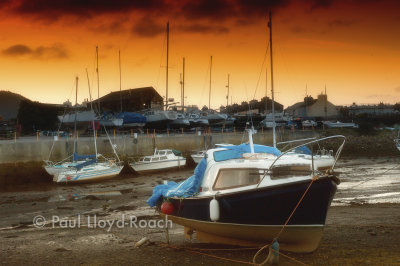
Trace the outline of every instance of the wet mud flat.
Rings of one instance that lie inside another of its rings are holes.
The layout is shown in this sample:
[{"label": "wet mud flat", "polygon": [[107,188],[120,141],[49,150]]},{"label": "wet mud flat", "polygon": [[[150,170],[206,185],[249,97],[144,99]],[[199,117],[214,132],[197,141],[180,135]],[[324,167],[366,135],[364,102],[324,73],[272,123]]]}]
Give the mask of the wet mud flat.
[{"label": "wet mud flat", "polygon": [[[175,223],[169,231],[170,248],[166,246],[165,229],[152,226],[151,222],[162,220],[153,209],[147,207],[146,200],[151,195],[153,186],[167,180],[181,181],[192,174],[192,168],[165,173],[139,176],[128,176],[99,184],[59,185],[44,183],[39,185],[19,186],[0,192],[0,254],[3,264],[64,264],[71,263],[108,265],[112,263],[125,264],[154,264],[215,265],[240,264],[239,261],[251,262],[257,249],[245,250],[232,247],[199,243],[195,240],[184,240],[183,235],[183,228]],[[319,247],[315,252],[307,254],[282,253],[300,262],[311,265],[400,265],[400,208],[399,197],[400,177],[400,158],[341,160],[337,168],[342,181],[328,214],[325,230]],[[33,219],[40,215],[46,220],[42,228],[37,228],[32,225]],[[300,263],[280,255],[280,265],[299,265]],[[151,242],[139,247],[135,247],[136,242],[146,236]],[[115,221],[111,227],[99,221]],[[221,260],[204,254],[226,258],[234,261]],[[72,222],[64,224],[53,217]],[[124,226],[116,226],[118,221],[124,221]],[[136,222],[132,224],[131,217],[136,217]],[[146,225],[142,228],[140,224],[141,220]],[[231,250],[217,251],[222,248]]]}]

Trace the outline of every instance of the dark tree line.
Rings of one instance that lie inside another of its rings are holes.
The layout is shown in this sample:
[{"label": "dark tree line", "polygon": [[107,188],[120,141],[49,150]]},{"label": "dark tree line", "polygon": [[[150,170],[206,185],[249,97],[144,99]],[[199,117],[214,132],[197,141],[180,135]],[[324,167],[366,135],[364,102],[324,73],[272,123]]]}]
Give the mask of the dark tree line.
[{"label": "dark tree line", "polygon": [[[266,109],[268,111],[266,112],[271,112],[272,108],[272,101],[271,99],[267,97],[263,97],[260,101],[256,100],[252,100],[248,102],[244,101],[242,101],[240,105],[235,103],[236,104],[228,105],[227,107],[221,106],[220,109],[223,112],[230,114],[234,114],[240,112],[245,112],[251,110],[258,109],[260,113],[265,113]],[[283,110],[283,105],[278,103],[275,101],[274,107],[276,112],[282,112]]]},{"label": "dark tree line", "polygon": [[17,118],[19,123],[21,126],[21,131],[23,134],[27,134],[35,132],[38,130],[56,130],[59,122],[57,116],[58,114],[63,112],[64,107],[61,107],[49,104],[44,104],[27,100],[22,100],[20,104]]}]

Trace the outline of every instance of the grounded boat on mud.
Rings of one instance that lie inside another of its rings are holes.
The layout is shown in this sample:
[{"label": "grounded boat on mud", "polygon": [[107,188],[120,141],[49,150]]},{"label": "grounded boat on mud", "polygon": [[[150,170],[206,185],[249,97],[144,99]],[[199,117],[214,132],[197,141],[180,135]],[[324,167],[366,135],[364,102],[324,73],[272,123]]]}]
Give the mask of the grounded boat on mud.
[{"label": "grounded boat on mud", "polygon": [[[185,236],[190,237],[195,230],[197,239],[203,242],[258,246],[271,242],[284,227],[278,241],[283,250],[298,252],[311,252],[317,248],[321,238],[328,209],[336,191],[339,180],[332,170],[334,163],[329,171],[322,172],[314,169],[314,160],[289,154],[296,147],[283,153],[272,147],[260,145],[252,145],[252,137],[249,133],[250,144],[243,144],[236,146],[228,146],[208,150],[205,157],[196,168],[193,176],[178,184],[171,182],[165,185],[159,185],[154,188],[153,195],[148,201],[149,206],[156,206],[159,211],[168,215],[168,219],[185,227]],[[309,142],[303,145],[310,144],[333,138],[345,138],[342,136],[335,136]],[[344,144],[344,140],[336,152],[335,163]],[[306,194],[300,205],[295,209],[303,194]],[[285,224],[293,211],[294,212],[287,224]],[[169,207],[165,208],[166,203]]]},{"label": "grounded boat on mud", "polygon": [[137,161],[130,163],[130,165],[137,173],[148,172],[159,171],[167,169],[176,168],[182,167],[186,165],[186,158],[182,156],[181,152],[176,150],[171,149],[167,149],[159,150],[155,149],[154,155],[144,156]]}]

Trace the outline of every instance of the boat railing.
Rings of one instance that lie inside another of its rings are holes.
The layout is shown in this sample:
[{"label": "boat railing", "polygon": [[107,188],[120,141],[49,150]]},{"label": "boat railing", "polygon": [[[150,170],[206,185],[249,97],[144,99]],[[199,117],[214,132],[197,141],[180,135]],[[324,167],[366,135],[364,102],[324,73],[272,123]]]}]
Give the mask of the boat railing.
[{"label": "boat railing", "polygon": [[[257,187],[259,186],[267,174],[267,173],[271,173],[272,168],[273,168],[277,161],[281,159],[282,157],[290,152],[295,150],[298,148],[312,144],[318,144],[321,142],[331,139],[339,138],[343,140],[336,152],[334,158],[334,162],[331,167],[331,168],[327,170],[327,172],[333,170],[336,164],[345,143],[345,136],[341,135],[333,135],[335,136],[330,136],[318,139],[314,139],[305,143],[298,145],[287,150],[281,153],[281,155],[276,158],[269,167],[268,169],[257,185]],[[314,174],[314,157],[312,152],[311,156],[312,162],[312,171]]]},{"label": "boat railing", "polygon": [[48,160],[44,160],[42,161],[46,163],[46,166],[55,166],[60,165],[67,161],[74,156],[72,155],[71,155],[66,158],[60,161],[56,162],[55,162]]}]

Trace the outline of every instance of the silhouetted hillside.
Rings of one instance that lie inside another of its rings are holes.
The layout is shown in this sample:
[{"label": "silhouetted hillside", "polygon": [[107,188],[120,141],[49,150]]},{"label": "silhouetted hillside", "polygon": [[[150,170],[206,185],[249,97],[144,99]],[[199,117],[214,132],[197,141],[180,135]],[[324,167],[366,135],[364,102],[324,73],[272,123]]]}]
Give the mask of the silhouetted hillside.
[{"label": "silhouetted hillside", "polygon": [[11,120],[17,118],[18,111],[19,109],[20,103],[22,100],[26,100],[28,99],[18,94],[13,93],[8,91],[0,91],[0,117],[1,115],[3,121]]},{"label": "silhouetted hillside", "polygon": [[65,107],[55,104],[46,104],[37,102],[33,102],[29,100],[23,100],[20,104],[18,115],[18,119],[22,129],[22,133],[25,134],[33,133],[37,130],[57,130],[58,121],[57,114],[62,113]]}]

